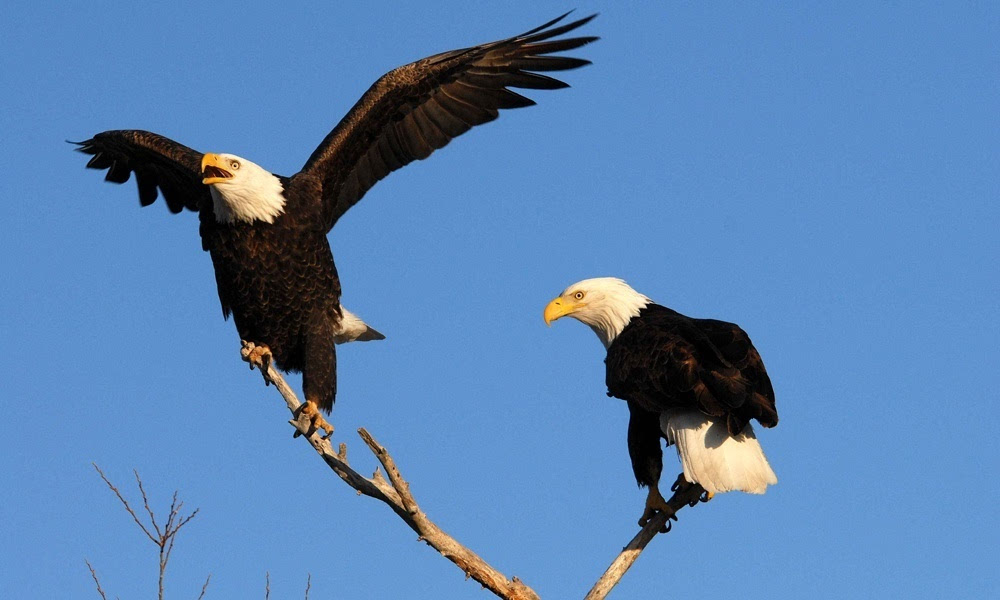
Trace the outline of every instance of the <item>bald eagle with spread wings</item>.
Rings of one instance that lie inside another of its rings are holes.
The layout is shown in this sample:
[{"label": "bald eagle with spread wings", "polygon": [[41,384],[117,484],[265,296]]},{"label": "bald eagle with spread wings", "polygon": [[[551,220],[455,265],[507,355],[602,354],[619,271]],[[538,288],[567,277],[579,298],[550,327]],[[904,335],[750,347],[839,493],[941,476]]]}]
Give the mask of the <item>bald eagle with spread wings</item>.
[{"label": "bald eagle with spread wings", "polygon": [[232,154],[201,153],[155,133],[133,130],[106,131],[78,144],[78,150],[92,156],[86,167],[107,171],[105,180],[123,184],[134,172],[141,206],[153,204],[160,192],[171,212],[198,211],[203,249],[211,254],[224,316],[232,315],[241,338],[259,347],[264,362],[271,361],[282,370],[303,372],[304,410],[314,431],[319,427],[329,436],[333,429],[318,411],[331,412],[336,394],[336,342],[383,338],[340,306],[341,288],[327,236],[333,226],[378,180],[413,161],[423,159],[472,127],[497,119],[499,110],[529,106],[535,102],[508,88],[547,90],[567,87],[566,83],[542,73],[586,66],[590,61],[553,54],[587,45],[598,37],[556,38],[589,22],[595,15],[559,25],[565,15],[516,37],[438,54],[395,69],[378,79],[310,156],[301,171],[290,177],[273,174],[250,161]]},{"label": "bald eagle with spread wings", "polygon": [[590,326],[605,346],[607,395],[626,400],[630,413],[627,440],[633,471],[639,485],[648,487],[646,506],[638,524],[645,525],[657,512],[670,510],[657,488],[662,468],[661,438],[676,446],[683,470],[674,487],[699,483],[709,495],[734,490],[759,494],[778,481],[755,435],[751,420],[756,420],[764,427],[774,427],[778,421],[773,388],[760,356],[745,332],[736,324],[710,319],[694,319],[655,303],[618,278],[603,277],[580,281],[568,287],[545,307],[544,319],[547,324],[568,315]]}]

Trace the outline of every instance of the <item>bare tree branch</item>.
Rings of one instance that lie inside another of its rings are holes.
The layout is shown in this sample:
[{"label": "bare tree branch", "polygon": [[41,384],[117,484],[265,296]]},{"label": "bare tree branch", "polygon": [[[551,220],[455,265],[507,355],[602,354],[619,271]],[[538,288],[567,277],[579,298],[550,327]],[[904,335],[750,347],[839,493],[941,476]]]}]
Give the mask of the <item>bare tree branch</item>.
[{"label": "bare tree branch", "polygon": [[[164,584],[165,574],[176,536],[180,529],[194,518],[199,513],[198,508],[186,516],[179,515],[184,504],[178,500],[177,491],[174,492],[167,519],[162,529],[156,520],[155,514],[151,507],[141,479],[137,471],[133,470],[136,481],[152,530],[141,521],[132,507],[119,490],[106,476],[96,463],[91,463],[107,486],[113,492],[142,531],[158,548],[159,558],[158,600],[164,600]],[[200,599],[204,596],[210,578],[210,574],[201,591]],[[96,574],[91,566],[92,575],[97,583]],[[98,582],[98,591],[104,596]],[[155,530],[156,536],[151,532]]]},{"label": "bare tree branch", "polygon": [[[299,418],[301,402],[279,372],[270,364],[265,364],[251,356],[255,344],[244,341],[241,355],[252,367],[267,369],[264,380],[268,384],[273,383],[284,399],[294,419],[289,421],[340,478],[359,493],[376,499],[386,504],[412,529],[418,534],[418,540],[428,544],[478,582],[497,596],[506,600],[539,600],[539,595],[515,576],[509,579],[468,548],[442,530],[421,510],[394,460],[386,449],[364,427],[358,430],[359,435],[380,463],[385,477],[377,466],[371,478],[365,478],[351,468],[348,462],[346,445],[341,442],[335,454],[331,443],[316,431],[310,431],[309,418]],[[676,491],[667,503],[673,512],[658,514],[643,527],[616,558],[586,596],[584,600],[602,600],[621,579],[656,533],[670,531],[670,523],[681,508],[696,505],[706,492],[700,485],[694,484]],[[307,583],[306,595],[308,599],[309,582]]]},{"label": "bare tree branch", "polygon": [[300,417],[300,401],[274,366],[254,359],[251,354],[255,345],[244,340],[241,355],[251,366],[266,369],[265,383],[273,383],[284,399],[293,416],[290,422],[302,435],[335,473],[346,483],[360,493],[385,503],[412,529],[418,534],[418,541],[424,541],[463,570],[467,577],[471,577],[499,597],[508,600],[539,600],[538,595],[516,577],[508,578],[476,554],[439,528],[420,508],[390,454],[363,428],[357,432],[379,461],[388,477],[388,481],[376,470],[371,478],[365,478],[349,466],[345,444],[340,444],[338,452],[334,452],[332,444],[316,431],[310,431],[308,417]]},{"label": "bare tree branch", "polygon": [[670,531],[670,520],[676,520],[676,513],[685,506],[693,506],[701,500],[705,491],[700,485],[694,484],[689,487],[678,490],[666,503],[672,509],[671,513],[659,513],[647,523],[623,549],[587,594],[583,600],[602,600],[621,579],[636,560],[641,552],[657,533]]}]

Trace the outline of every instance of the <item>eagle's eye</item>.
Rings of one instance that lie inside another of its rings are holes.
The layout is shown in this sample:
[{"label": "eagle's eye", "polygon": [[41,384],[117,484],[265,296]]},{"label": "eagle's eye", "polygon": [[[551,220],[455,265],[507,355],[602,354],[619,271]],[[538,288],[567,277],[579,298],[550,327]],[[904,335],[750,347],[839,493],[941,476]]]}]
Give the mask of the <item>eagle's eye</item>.
[{"label": "eagle's eye", "polygon": [[578,301],[583,299],[585,295],[583,291],[577,291],[574,295],[573,297]]},{"label": "eagle's eye", "polygon": [[238,170],[240,167],[240,163],[237,161],[233,160],[230,165],[233,170]]}]

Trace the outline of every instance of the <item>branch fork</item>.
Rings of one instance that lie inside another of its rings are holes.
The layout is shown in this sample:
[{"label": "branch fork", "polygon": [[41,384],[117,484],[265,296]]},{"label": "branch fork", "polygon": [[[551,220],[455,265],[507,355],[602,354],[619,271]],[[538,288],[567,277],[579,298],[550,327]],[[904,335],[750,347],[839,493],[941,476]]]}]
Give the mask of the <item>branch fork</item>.
[{"label": "branch fork", "polygon": [[[419,506],[390,453],[364,428],[358,429],[358,434],[380,464],[369,479],[361,475],[351,467],[348,461],[346,444],[341,443],[335,452],[330,440],[311,430],[308,419],[301,419],[301,402],[282,376],[269,361],[262,360],[253,343],[243,341],[241,352],[243,360],[260,369],[267,385],[273,385],[280,393],[293,417],[289,422],[341,479],[358,493],[379,500],[385,504],[418,535],[417,540],[428,544],[461,569],[467,578],[472,578],[500,598],[507,600],[541,600],[536,592],[517,577],[508,578],[470,549],[460,543],[431,521]],[[672,513],[660,513],[653,517],[625,547],[586,596],[584,600],[599,600],[605,597],[631,566],[648,543],[657,533],[669,530],[668,522],[676,519],[675,513],[686,505],[695,506],[704,492],[700,485],[695,484],[678,491],[666,502]]]}]

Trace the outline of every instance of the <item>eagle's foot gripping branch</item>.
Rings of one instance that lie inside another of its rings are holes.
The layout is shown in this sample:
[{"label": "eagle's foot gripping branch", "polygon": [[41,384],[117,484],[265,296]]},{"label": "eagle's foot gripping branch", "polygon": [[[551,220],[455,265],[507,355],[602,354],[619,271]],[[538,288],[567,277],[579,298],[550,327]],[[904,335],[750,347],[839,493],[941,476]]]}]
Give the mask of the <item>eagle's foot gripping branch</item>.
[{"label": "eagle's foot gripping branch", "polygon": [[650,486],[645,505],[644,511],[638,522],[640,527],[644,527],[655,517],[661,513],[667,516],[665,524],[660,530],[661,534],[671,530],[671,522],[677,520],[675,513],[686,504],[693,507],[700,502],[707,502],[713,497],[712,493],[708,492],[699,484],[688,482],[682,472],[671,487],[673,494],[669,501],[664,500],[656,485]]},{"label": "eagle's foot gripping branch", "polygon": [[664,533],[670,530],[671,524],[671,520],[677,520],[673,513],[677,512],[673,508],[669,506],[660,493],[656,485],[650,485],[647,497],[644,510],[638,522],[639,526],[643,527],[659,513],[663,513],[669,516],[666,523],[660,531]]},{"label": "eagle's foot gripping branch", "polygon": [[[671,491],[678,495],[684,494],[693,488],[696,484],[687,481],[683,473],[680,473],[675,482],[671,487]],[[714,497],[714,493],[703,490],[702,493],[695,499],[689,502],[689,506],[694,506],[699,502],[708,502]]]},{"label": "eagle's foot gripping branch", "polygon": [[[309,399],[308,401],[300,405],[296,419],[306,418],[309,422],[308,431],[308,436],[320,429],[324,431],[323,439],[329,439],[332,435],[334,431],[334,427],[323,417],[316,402]],[[298,428],[292,436],[297,437],[303,433]]]},{"label": "eagle's foot gripping branch", "polygon": [[272,359],[272,355],[270,349],[265,345],[257,345],[252,342],[241,340],[242,348],[241,354],[244,360],[249,363],[251,371],[256,367],[260,370],[266,385],[270,385],[272,380],[268,373]]}]

